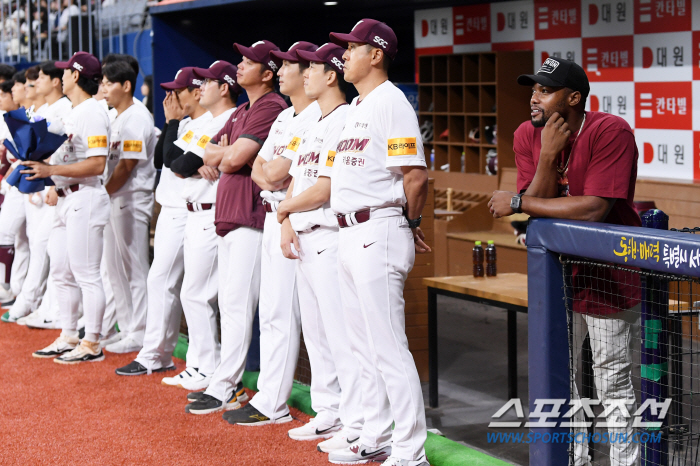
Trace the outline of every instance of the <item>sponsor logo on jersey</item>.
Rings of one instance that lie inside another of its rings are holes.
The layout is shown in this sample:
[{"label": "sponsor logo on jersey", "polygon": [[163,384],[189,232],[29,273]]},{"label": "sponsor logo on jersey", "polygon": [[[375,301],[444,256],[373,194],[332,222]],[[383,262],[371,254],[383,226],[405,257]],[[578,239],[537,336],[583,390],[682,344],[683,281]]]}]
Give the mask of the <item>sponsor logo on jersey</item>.
[{"label": "sponsor logo on jersey", "polygon": [[107,137],[108,136],[105,135],[101,136],[92,136],[88,137],[88,149],[99,148],[107,148]]},{"label": "sponsor logo on jersey", "polygon": [[330,151],[329,149],[328,155],[326,161],[326,166],[328,167],[332,167],[334,163],[335,159],[336,152],[334,151]]},{"label": "sponsor logo on jersey", "polygon": [[204,135],[198,140],[197,145],[199,147],[204,149],[205,148],[207,143],[209,142],[211,138],[209,136],[205,135]]},{"label": "sponsor logo on jersey", "polygon": [[357,138],[349,138],[339,142],[337,147],[336,152],[340,153],[345,152],[364,152],[369,143],[372,138],[365,138],[361,139]]},{"label": "sponsor logo on jersey", "polygon": [[320,157],[319,153],[312,152],[299,156],[298,161],[298,166],[305,165],[318,165]]},{"label": "sponsor logo on jersey", "polygon": [[299,147],[301,143],[301,138],[297,137],[294,137],[288,145],[287,148],[288,149],[292,151],[296,152]]},{"label": "sponsor logo on jersey", "polygon": [[191,130],[186,133],[186,134],[182,136],[182,140],[186,143],[189,144],[193,138],[194,136],[194,132]]},{"label": "sponsor logo on jersey", "polygon": [[413,155],[417,155],[416,137],[411,138],[394,138],[388,140],[388,155],[390,156]]},{"label": "sponsor logo on jersey", "polygon": [[141,152],[143,143],[142,141],[134,140],[125,140],[123,146],[123,151],[126,152]]}]

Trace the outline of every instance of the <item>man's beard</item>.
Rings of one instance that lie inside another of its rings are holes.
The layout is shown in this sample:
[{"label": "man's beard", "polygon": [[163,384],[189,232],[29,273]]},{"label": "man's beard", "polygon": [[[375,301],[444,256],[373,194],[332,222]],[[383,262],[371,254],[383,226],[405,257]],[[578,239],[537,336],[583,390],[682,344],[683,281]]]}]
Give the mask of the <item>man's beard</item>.
[{"label": "man's beard", "polygon": [[532,120],[531,118],[531,122],[533,126],[533,127],[537,128],[544,127],[546,124],[548,119],[545,119],[544,115],[542,119],[537,120],[533,118]]}]

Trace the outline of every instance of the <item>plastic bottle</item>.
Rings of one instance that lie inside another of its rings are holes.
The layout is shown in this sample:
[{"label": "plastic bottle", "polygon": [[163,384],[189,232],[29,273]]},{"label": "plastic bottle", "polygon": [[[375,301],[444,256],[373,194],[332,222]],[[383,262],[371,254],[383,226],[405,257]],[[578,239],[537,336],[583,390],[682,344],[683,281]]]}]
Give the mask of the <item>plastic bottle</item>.
[{"label": "plastic bottle", "polygon": [[496,247],[493,240],[489,240],[487,243],[487,246],[485,250],[486,264],[486,277],[495,277],[497,274],[497,263],[496,265],[497,258]]},{"label": "plastic bottle", "polygon": [[473,277],[484,277],[484,250],[481,245],[481,241],[476,241],[473,250]]}]

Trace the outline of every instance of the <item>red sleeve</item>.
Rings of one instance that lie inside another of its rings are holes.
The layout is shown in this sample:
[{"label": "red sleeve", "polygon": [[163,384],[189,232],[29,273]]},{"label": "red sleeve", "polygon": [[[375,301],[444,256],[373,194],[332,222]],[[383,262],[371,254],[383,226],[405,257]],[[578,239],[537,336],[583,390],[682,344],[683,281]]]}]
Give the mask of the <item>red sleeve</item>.
[{"label": "red sleeve", "polygon": [[609,128],[602,132],[593,145],[591,159],[586,171],[584,184],[583,195],[610,198],[626,199],[628,196],[633,168],[637,162],[637,151],[634,136],[628,129]]},{"label": "red sleeve", "polygon": [[281,103],[272,101],[263,103],[252,110],[243,127],[239,137],[252,139],[262,145],[267,138],[271,127],[277,117],[284,109]]},{"label": "red sleeve", "polygon": [[531,139],[534,132],[528,130],[531,123],[527,121],[519,127],[514,134],[514,145],[515,161],[517,169],[517,188],[518,192],[524,192],[530,185],[536,173],[536,166],[532,152],[532,143]]},{"label": "red sleeve", "polygon": [[219,141],[222,135],[227,134],[225,135],[230,135],[233,129],[233,118],[235,118],[237,112],[235,110],[222,128],[209,142],[213,144],[218,144]]}]

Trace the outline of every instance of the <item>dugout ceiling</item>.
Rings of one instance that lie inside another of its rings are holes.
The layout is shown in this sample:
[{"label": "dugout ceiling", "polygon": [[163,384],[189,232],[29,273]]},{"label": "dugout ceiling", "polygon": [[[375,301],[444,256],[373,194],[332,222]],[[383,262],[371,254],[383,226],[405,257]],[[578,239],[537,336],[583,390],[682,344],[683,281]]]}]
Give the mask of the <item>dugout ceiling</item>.
[{"label": "dugout ceiling", "polygon": [[[338,0],[338,6],[324,6],[324,0],[198,0],[173,3],[164,3],[150,9],[153,20],[153,53],[154,83],[170,81],[180,67],[187,66],[208,67],[215,59],[223,59],[237,64],[241,58],[232,50],[233,41],[248,45],[258,40],[269,39],[285,51],[294,41],[305,40],[320,44],[328,42],[328,33],[332,31],[349,32],[359,19],[369,17],[386,22],[393,28],[399,41],[398,55],[390,73],[390,79],[395,82],[414,82],[414,10],[452,5],[457,2],[421,0]],[[158,124],[162,124],[162,109],[160,105],[154,105]],[[155,102],[161,102],[165,93],[156,85]],[[477,1],[460,2],[460,4],[480,3]]]}]

